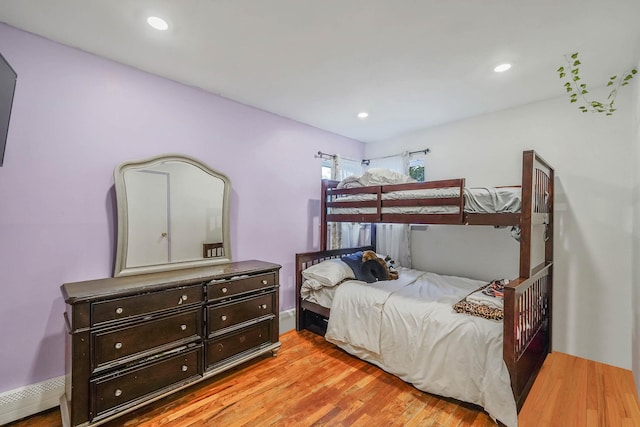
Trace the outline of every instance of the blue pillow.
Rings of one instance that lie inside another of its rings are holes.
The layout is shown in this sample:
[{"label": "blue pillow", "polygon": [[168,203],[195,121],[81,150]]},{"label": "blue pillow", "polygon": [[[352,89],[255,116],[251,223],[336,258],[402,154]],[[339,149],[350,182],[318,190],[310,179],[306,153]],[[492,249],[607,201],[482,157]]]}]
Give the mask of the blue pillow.
[{"label": "blue pillow", "polygon": [[351,255],[345,256],[340,259],[347,264],[352,270],[357,281],[358,280],[364,280],[361,274],[361,268],[363,252],[361,251]]},{"label": "blue pillow", "polygon": [[344,262],[352,269],[356,280],[365,281],[363,282],[372,283],[381,280],[387,280],[385,268],[376,260],[368,260],[363,263],[362,258],[363,252],[357,252],[357,253],[340,258]]}]

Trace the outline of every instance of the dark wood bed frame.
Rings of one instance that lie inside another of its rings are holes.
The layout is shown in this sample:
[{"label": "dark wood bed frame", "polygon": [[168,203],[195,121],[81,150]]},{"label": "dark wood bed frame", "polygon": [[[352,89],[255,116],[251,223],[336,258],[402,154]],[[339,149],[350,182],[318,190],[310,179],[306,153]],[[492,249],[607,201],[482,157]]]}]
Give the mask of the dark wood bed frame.
[{"label": "dark wood bed frame", "polygon": [[[510,374],[512,388],[518,410],[520,410],[546,356],[551,350],[552,301],[554,169],[531,149],[523,152],[521,191],[522,204],[520,213],[477,214],[464,212],[464,178],[459,179],[347,189],[336,189],[337,181],[323,180],[322,189],[321,226],[321,251],[296,254],[296,278],[297,284],[296,317],[298,330],[307,329],[320,334],[324,334],[330,313],[329,309],[300,299],[301,273],[308,266],[333,258],[337,258],[363,250],[375,250],[374,246],[331,250],[327,250],[327,222],[349,222],[482,225],[519,225],[521,229],[519,277],[509,282],[504,291],[503,357]],[[386,201],[380,196],[389,191],[410,190],[459,187],[460,197],[444,199],[416,199],[408,201]],[[452,205],[460,208],[457,214],[384,214],[381,209],[386,206],[426,206],[430,205]],[[327,211],[332,207],[377,207],[376,214],[332,214]],[[376,200],[361,202],[338,202],[335,195],[356,194],[377,194]],[[544,253],[544,261],[532,266],[532,256],[535,251]],[[535,226],[544,231],[546,238],[533,239]],[[536,243],[545,247],[532,248]]]}]

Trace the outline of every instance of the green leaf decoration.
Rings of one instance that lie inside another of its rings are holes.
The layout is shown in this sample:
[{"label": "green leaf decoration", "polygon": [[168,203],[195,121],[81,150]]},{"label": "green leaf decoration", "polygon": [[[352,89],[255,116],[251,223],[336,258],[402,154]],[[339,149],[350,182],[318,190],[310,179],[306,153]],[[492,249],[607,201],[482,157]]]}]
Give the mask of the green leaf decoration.
[{"label": "green leaf decoration", "polygon": [[610,77],[606,83],[606,87],[611,87],[610,91],[606,100],[607,104],[595,100],[589,99],[591,96],[586,83],[578,83],[581,79],[579,66],[584,65],[578,58],[579,53],[575,52],[564,56],[568,66],[561,66],[557,69],[558,77],[564,81],[563,85],[570,98],[570,103],[578,103],[579,110],[583,112],[604,113],[608,116],[612,115],[616,110],[613,106],[618,93],[619,87],[628,85],[638,71],[635,67],[621,74],[617,74]]}]

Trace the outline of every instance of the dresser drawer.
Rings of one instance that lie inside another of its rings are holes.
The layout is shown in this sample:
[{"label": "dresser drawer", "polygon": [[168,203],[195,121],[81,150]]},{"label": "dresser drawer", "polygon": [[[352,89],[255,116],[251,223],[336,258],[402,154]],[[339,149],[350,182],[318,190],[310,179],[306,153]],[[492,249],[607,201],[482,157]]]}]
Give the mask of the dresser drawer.
[{"label": "dresser drawer", "polygon": [[203,288],[202,284],[195,285],[133,296],[93,303],[91,308],[92,312],[91,320],[91,324],[95,325],[116,320],[145,315],[151,313],[201,302],[203,301]]},{"label": "dresser drawer", "polygon": [[220,281],[212,281],[207,286],[207,294],[208,300],[216,300],[225,299],[231,296],[253,292],[261,289],[274,287],[276,285],[275,280],[275,274],[270,273],[261,275],[249,276],[235,279]]},{"label": "dresser drawer", "polygon": [[272,321],[265,321],[225,335],[207,342],[206,353],[206,363],[207,367],[212,367],[222,362],[235,356],[261,346],[272,342],[271,332],[272,328]]},{"label": "dresser drawer", "polygon": [[250,320],[271,315],[273,318],[273,311],[275,296],[275,292],[272,292],[251,298],[229,304],[217,305],[208,307],[207,314],[207,321],[208,335],[212,334],[216,332]]},{"label": "dresser drawer", "polygon": [[138,403],[142,399],[163,393],[173,386],[174,387],[181,385],[191,379],[195,380],[201,377],[200,367],[202,349],[200,348],[181,353],[164,360],[120,372],[116,375],[105,376],[91,381],[92,407],[93,419],[108,415],[115,410]]},{"label": "dresser drawer", "polygon": [[93,366],[94,370],[124,359],[133,358],[155,350],[160,351],[162,347],[166,349],[200,339],[201,335],[201,310],[199,307],[186,312],[149,321],[127,327],[92,333],[93,349]]}]

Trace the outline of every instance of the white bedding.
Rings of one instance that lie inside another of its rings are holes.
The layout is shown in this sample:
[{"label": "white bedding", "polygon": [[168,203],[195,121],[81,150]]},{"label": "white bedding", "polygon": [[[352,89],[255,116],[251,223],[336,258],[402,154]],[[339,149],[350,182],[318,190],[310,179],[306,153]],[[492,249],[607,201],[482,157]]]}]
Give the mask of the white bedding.
[{"label": "white bedding", "polygon": [[[521,189],[517,187],[502,187],[498,188],[464,188],[464,211],[470,213],[515,213],[521,210]],[[396,191],[382,194],[382,200],[402,200],[459,197],[459,188],[438,188],[436,189]],[[399,207],[383,208],[382,213],[417,213],[421,214],[436,213],[459,213],[458,206],[426,206],[424,207]],[[337,214],[359,214],[376,213],[376,208],[330,208],[328,213]],[[362,194],[358,195],[348,195],[337,197],[333,201],[359,201],[376,200],[377,196],[373,194]]]},{"label": "white bedding", "polygon": [[329,287],[316,287],[312,281],[305,280],[302,285],[300,291],[300,295],[302,299],[330,309],[332,305],[335,292],[338,287],[337,286]]},{"label": "white bedding", "polygon": [[338,286],[333,297],[331,313],[325,338],[353,355],[373,363],[424,391],[480,405],[495,419],[499,420],[509,427],[517,426],[517,410],[510,384],[510,377],[502,356],[502,323],[477,317],[454,313],[452,305],[486,282],[450,276],[443,276],[399,267],[400,277],[397,281],[386,281],[369,284],[358,281],[347,281]]}]

